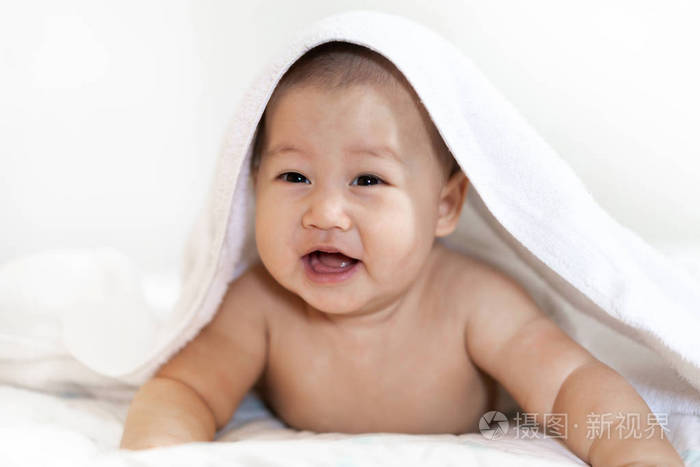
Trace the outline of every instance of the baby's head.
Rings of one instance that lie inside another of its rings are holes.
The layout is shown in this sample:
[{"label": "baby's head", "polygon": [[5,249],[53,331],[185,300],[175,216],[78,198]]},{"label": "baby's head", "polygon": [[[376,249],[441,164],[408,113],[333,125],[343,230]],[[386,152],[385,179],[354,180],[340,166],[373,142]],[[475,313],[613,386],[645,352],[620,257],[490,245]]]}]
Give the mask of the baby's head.
[{"label": "baby's head", "polygon": [[[251,163],[251,175],[255,189],[255,237],[259,255],[267,270],[282,286],[298,295],[309,305],[323,312],[339,314],[362,314],[387,307],[401,298],[416,280],[427,260],[436,237],[448,235],[456,226],[467,191],[468,180],[450,153],[415,92],[399,70],[386,58],[364,47],[342,42],[330,42],[311,49],[285,73],[269,101],[258,128]],[[321,246],[332,247],[357,261],[348,279],[323,283],[307,272],[310,251]]]}]

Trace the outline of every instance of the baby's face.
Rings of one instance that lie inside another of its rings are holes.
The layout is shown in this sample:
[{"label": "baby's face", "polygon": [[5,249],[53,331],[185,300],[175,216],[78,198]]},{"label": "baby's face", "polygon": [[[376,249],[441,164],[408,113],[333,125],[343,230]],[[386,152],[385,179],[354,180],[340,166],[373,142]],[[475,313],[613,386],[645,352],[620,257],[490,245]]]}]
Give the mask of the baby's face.
[{"label": "baby's face", "polygon": [[[346,89],[330,91],[309,86],[295,87],[284,93],[266,113],[266,136],[255,184],[256,205],[255,236],[259,255],[271,275],[282,285],[299,296],[310,306],[327,313],[363,313],[383,308],[403,295],[419,273],[430,252],[435,235],[439,200],[444,183],[440,165],[429,137],[429,128],[412,98],[405,90],[390,91],[369,85],[357,85]],[[349,278],[331,283],[320,283],[308,274],[305,253],[319,244],[330,245],[359,261]]]}]

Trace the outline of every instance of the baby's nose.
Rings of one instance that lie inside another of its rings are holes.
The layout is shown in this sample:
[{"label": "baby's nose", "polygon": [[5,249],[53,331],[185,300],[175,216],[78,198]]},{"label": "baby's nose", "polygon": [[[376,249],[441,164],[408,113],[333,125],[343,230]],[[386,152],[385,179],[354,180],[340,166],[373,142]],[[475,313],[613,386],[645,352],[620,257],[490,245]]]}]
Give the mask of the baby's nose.
[{"label": "baby's nose", "polygon": [[328,190],[316,190],[309,198],[309,203],[302,217],[302,226],[305,228],[315,228],[324,230],[328,230],[336,228],[346,232],[351,226],[351,220],[347,212],[347,205],[342,193],[338,190],[326,189]]}]

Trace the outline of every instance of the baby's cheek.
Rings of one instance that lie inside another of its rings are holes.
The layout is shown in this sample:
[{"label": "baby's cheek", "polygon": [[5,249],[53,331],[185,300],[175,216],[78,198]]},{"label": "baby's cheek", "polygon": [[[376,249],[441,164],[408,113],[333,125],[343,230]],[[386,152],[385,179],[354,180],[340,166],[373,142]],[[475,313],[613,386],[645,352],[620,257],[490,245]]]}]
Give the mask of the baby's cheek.
[{"label": "baby's cheek", "polygon": [[255,219],[255,231],[256,245],[261,259],[266,265],[277,268],[279,267],[278,262],[283,260],[284,256],[282,255],[286,240],[286,236],[282,227],[285,221],[284,216],[284,212],[279,212],[273,204],[272,206],[264,199],[259,199],[256,206]]},{"label": "baby's cheek", "polygon": [[366,218],[362,221],[364,233],[365,248],[374,260],[372,266],[390,276],[411,266],[411,260],[420,244],[419,218],[415,208],[407,196],[394,196],[368,211]]}]

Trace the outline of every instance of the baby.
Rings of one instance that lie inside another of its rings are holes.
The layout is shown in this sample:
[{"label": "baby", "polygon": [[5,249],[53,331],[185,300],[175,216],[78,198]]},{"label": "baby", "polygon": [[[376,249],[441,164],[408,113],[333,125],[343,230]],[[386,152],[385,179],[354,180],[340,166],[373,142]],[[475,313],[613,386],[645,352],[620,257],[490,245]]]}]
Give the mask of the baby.
[{"label": "baby", "polygon": [[[260,260],[230,284],[214,320],[138,390],[127,415],[121,448],[137,449],[213,439],[217,430],[227,424],[245,394],[254,387],[275,414],[290,427],[317,432],[469,433],[478,430],[479,417],[496,407],[499,385],[542,425],[544,414],[567,414],[565,443],[578,457],[594,465],[621,465],[639,461],[656,465],[684,465],[654,420],[646,403],[620,375],[599,361],[556,326],[536,305],[521,286],[497,269],[446,247],[440,240],[455,230],[467,191],[469,181],[451,155],[413,88],[389,60],[367,48],[333,41],[310,50],[288,70],[273,93],[258,128],[251,165],[256,200],[255,238]],[[586,416],[590,413],[640,413],[641,430],[652,430],[652,437],[587,436]]]}]

